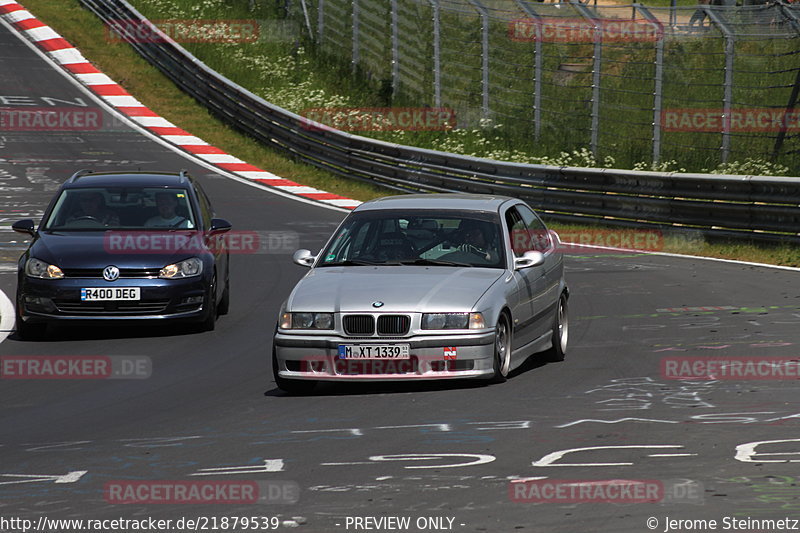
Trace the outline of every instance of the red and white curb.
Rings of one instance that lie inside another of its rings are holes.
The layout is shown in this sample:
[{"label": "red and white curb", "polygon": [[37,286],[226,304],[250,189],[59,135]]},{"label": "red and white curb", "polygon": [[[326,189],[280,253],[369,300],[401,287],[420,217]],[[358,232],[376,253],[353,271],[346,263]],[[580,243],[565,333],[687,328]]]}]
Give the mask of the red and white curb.
[{"label": "red and white curb", "polygon": [[51,28],[40,21],[15,0],[0,0],[0,15],[16,29],[27,37],[91,91],[112,107],[152,133],[198,158],[219,168],[243,178],[277,189],[283,192],[337,207],[352,209],[362,202],[310,187],[304,186],[249,164],[194,136],[161,117],[141,103],[123,88],[95,67],[73,46]]}]

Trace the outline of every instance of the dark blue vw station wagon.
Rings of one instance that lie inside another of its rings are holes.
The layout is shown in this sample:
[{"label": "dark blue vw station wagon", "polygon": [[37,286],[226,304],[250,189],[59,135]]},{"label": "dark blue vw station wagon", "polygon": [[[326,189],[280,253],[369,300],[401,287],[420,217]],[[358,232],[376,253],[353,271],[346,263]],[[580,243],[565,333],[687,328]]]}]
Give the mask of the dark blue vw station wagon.
[{"label": "dark blue vw station wagon", "polygon": [[223,234],[231,229],[230,222],[215,217],[211,203],[200,185],[183,170],[179,174],[150,172],[93,172],[84,170],[76,173],[62,185],[47,208],[37,230],[33,220],[19,220],[12,226],[15,231],[29,235],[33,240],[19,261],[16,303],[16,332],[21,339],[36,339],[45,335],[47,324],[74,321],[162,320],[171,319],[196,322],[201,330],[214,330],[217,316],[228,312],[230,298],[229,257]]}]

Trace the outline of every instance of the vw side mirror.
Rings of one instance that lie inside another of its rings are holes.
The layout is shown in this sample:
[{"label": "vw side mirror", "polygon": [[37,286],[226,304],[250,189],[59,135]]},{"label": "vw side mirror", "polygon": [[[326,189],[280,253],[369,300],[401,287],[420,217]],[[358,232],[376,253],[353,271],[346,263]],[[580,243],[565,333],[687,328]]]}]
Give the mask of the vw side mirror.
[{"label": "vw side mirror", "polygon": [[13,223],[12,228],[14,231],[27,234],[34,238],[35,234],[35,225],[33,220],[29,219],[23,219],[25,220],[20,220]]},{"label": "vw side mirror", "polygon": [[211,224],[209,232],[217,234],[224,233],[232,229],[231,223],[224,219],[215,218],[211,220]]}]

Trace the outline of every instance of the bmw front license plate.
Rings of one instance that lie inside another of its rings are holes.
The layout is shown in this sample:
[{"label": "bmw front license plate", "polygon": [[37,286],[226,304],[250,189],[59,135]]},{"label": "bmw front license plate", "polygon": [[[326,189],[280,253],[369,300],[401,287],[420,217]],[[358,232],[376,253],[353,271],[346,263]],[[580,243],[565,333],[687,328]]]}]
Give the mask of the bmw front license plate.
[{"label": "bmw front license plate", "polygon": [[338,354],[340,359],[410,359],[409,344],[395,344],[391,345],[338,345]]},{"label": "bmw front license plate", "polygon": [[112,288],[81,288],[81,301],[136,301],[140,300],[140,288],[136,287],[129,288],[123,287],[116,287]]}]

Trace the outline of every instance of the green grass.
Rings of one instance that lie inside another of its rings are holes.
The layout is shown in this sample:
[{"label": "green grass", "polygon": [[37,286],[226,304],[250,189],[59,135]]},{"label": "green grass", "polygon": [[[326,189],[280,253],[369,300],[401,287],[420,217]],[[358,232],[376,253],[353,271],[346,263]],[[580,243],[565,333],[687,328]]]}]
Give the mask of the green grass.
[{"label": "green grass", "polygon": [[[80,7],[76,0],[67,0],[56,5],[48,0],[25,0],[25,6],[79,48],[87,58],[128,90],[146,105],[175,124],[244,160],[302,184],[317,187],[361,200],[366,200],[392,193],[363,183],[343,179],[302,164],[295,163],[285,157],[234,131],[216,119],[190,97],[179,90],[165,77],[143,60],[128,45],[106,41],[104,27],[95,16]],[[791,266],[800,266],[800,248],[792,246],[775,246],[753,245],[745,242],[723,243],[708,243],[701,239],[693,240],[677,237],[668,237],[664,242],[664,251],[777,264]],[[380,105],[382,97],[370,90],[369,83],[347,77],[338,80],[338,86],[372,98],[375,105]],[[319,69],[311,78],[321,86],[337,81],[335,69]],[[558,224],[550,224],[557,231],[594,231],[599,227]],[[275,56],[265,58],[270,61],[282,61],[287,43],[274,43]],[[295,81],[307,81],[306,72],[297,69],[293,73]],[[248,18],[234,12],[229,18]],[[147,13],[156,18],[157,14]]]}]

